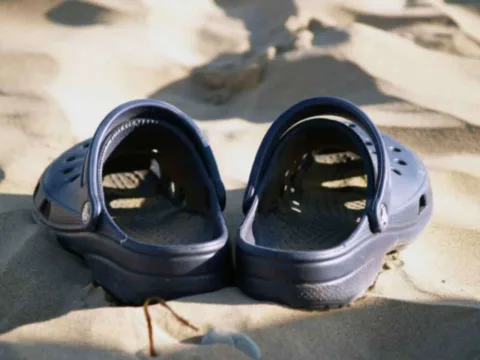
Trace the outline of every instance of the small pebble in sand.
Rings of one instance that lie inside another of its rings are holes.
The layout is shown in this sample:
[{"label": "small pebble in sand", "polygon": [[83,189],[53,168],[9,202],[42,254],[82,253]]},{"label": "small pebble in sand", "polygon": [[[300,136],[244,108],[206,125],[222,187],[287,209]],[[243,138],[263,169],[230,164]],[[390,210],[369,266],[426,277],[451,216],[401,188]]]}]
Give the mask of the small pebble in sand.
[{"label": "small pebble in sand", "polygon": [[244,333],[224,330],[212,329],[204,335],[202,339],[201,344],[206,345],[221,344],[225,344],[230,345],[234,347],[242,352],[249,357],[254,360],[261,360],[261,354],[260,350],[257,345],[249,336]]}]

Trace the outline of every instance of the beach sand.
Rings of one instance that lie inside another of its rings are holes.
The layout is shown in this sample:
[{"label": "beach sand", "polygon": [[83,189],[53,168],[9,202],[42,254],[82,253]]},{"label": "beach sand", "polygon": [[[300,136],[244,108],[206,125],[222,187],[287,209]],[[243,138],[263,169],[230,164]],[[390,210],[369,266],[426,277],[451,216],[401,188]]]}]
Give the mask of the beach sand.
[{"label": "beach sand", "polygon": [[0,359],[141,359],[149,357],[146,319],[142,307],[118,306],[102,288],[92,284],[90,272],[80,259],[59,246],[54,236],[31,219],[31,193],[44,168],[70,145],[90,137],[107,112],[122,102],[139,98],[156,98],[172,103],[195,119],[212,144],[227,189],[228,203],[225,214],[233,241],[242,217],[240,203],[254,156],[268,125],[289,106],[307,97],[330,95],[344,97],[360,105],[382,130],[416,151],[429,168],[434,195],[434,214],[431,222],[413,246],[389,256],[375,284],[362,299],[340,310],[305,312],[251,299],[234,287],[170,302],[172,308],[199,328],[198,332],[182,325],[162,305],[151,305],[154,346],[160,357],[179,359],[247,359],[243,353],[227,345],[199,345],[198,339],[212,327],[245,332],[255,341],[266,359],[479,359],[480,351],[480,5],[436,1],[378,0],[324,1],[236,1],[219,0],[161,1],[105,0],[71,1],[45,0],[5,0],[0,2]]}]

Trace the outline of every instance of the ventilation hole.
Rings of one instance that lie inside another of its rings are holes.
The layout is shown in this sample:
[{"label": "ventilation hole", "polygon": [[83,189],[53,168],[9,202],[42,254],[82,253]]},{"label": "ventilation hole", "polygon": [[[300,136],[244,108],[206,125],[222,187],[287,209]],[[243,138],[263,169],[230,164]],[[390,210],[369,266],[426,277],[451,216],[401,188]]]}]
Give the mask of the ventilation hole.
[{"label": "ventilation hole", "polygon": [[331,188],[329,189],[336,188],[338,189],[343,188],[347,188],[353,186],[361,188],[365,188],[366,187],[366,183],[365,178],[361,176],[354,175],[352,176],[343,178],[339,180],[329,180],[321,182],[321,186],[324,188]]},{"label": "ventilation hole", "polygon": [[35,197],[39,189],[39,187],[40,183],[38,182],[35,187],[33,194],[34,198]]},{"label": "ventilation hole", "polygon": [[408,164],[403,160],[399,159],[395,159],[395,162],[399,164],[400,165],[405,166]]},{"label": "ventilation hole", "polygon": [[356,128],[357,125],[353,123],[349,123],[348,126],[351,128]]},{"label": "ventilation hole", "polygon": [[71,162],[75,160],[77,158],[75,156],[71,156],[67,158],[66,161],[67,162]]},{"label": "ventilation hole", "polygon": [[374,144],[370,141],[368,140],[364,143],[368,146],[372,146]]},{"label": "ventilation hole", "polygon": [[427,205],[426,198],[425,194],[421,196],[419,200],[419,212],[418,212],[419,214],[425,209]]},{"label": "ventilation hole", "polygon": [[66,175],[72,172],[74,169],[73,167],[69,167],[71,168],[67,168],[63,170],[63,174]]},{"label": "ventilation hole", "polygon": [[51,206],[50,202],[46,199],[44,199],[39,208],[40,213],[47,219],[49,218],[50,214]]},{"label": "ventilation hole", "polygon": [[392,171],[398,175],[401,176],[402,174],[398,169],[392,168]]},{"label": "ventilation hole", "polygon": [[354,153],[350,152],[333,152],[329,153],[322,154],[318,153],[313,153],[313,162],[320,164],[327,164],[329,165],[334,164],[338,164],[347,162],[355,160],[360,160],[361,158],[360,156]]},{"label": "ventilation hole", "polygon": [[403,151],[399,148],[392,146],[390,146],[389,149],[394,152],[401,152]]},{"label": "ventilation hole", "polygon": [[371,154],[376,155],[377,155],[376,151],[371,151]]},{"label": "ventilation hole", "polygon": [[80,176],[80,174],[77,174],[73,176],[68,179],[68,181],[72,183],[73,182],[79,178]]},{"label": "ventilation hole", "polygon": [[85,149],[89,148],[90,143],[88,142],[86,143],[84,143],[82,147]]},{"label": "ventilation hole", "polygon": [[348,201],[344,203],[344,207],[349,210],[358,211],[364,210],[366,205],[366,201],[364,200],[358,200],[354,201]]}]

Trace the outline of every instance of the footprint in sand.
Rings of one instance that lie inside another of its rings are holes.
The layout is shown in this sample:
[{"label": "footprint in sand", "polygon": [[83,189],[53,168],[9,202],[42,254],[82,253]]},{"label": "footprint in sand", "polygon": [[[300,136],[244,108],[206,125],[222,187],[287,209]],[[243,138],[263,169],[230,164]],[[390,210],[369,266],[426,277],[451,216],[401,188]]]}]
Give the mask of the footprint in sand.
[{"label": "footprint in sand", "polygon": [[470,22],[474,21],[472,17],[465,17],[463,13],[458,14],[456,10],[452,14],[452,9],[446,5],[439,6],[438,9],[424,5],[422,10],[421,5],[412,3],[412,5],[407,5],[402,11],[402,13],[394,17],[380,14],[360,14],[355,16],[355,20],[362,23],[368,24],[381,29],[390,31],[410,40],[423,47],[430,49],[452,54],[476,58],[480,57],[480,43],[474,38],[464,31],[459,23],[463,21]]},{"label": "footprint in sand", "polygon": [[[0,163],[4,172],[9,173],[4,182],[15,183],[16,187],[28,189],[33,186],[36,179],[52,157],[57,153],[59,148],[65,148],[72,140],[69,124],[62,111],[56,103],[48,94],[48,88],[55,80],[59,74],[59,67],[55,59],[45,54],[35,53],[0,52],[0,132],[9,135],[5,137],[0,145]],[[32,176],[25,176],[25,174],[32,174]]]}]

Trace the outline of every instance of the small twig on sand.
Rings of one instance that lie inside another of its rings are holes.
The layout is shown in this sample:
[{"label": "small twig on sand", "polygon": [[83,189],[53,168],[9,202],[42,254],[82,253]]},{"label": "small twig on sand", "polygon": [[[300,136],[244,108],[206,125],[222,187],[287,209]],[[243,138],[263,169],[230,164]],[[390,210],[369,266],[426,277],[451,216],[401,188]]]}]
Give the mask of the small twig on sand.
[{"label": "small twig on sand", "polygon": [[159,297],[150,297],[145,300],[143,307],[147,323],[149,343],[149,350],[150,356],[154,357],[158,355],[157,354],[154,348],[153,333],[151,317],[149,313],[148,307],[152,302],[159,303],[171,312],[178,321],[184,325],[191,328],[195,331],[199,331],[198,327],[192,324],[187,320],[178,314],[169,306],[165,300]]}]

